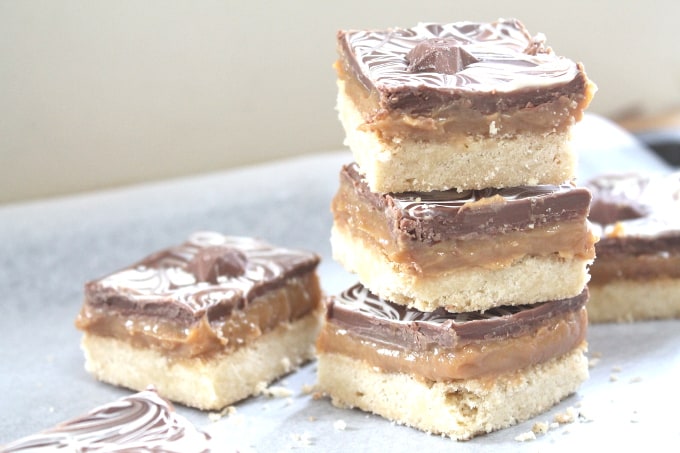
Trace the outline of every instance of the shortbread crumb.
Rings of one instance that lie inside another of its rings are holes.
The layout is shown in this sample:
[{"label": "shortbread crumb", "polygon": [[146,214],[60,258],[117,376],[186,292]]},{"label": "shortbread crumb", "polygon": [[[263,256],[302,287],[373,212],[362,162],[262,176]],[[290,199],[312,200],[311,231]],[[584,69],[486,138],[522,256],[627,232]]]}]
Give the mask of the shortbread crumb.
[{"label": "shortbread crumb", "polygon": [[312,444],[312,438],[310,433],[308,432],[303,432],[302,434],[294,433],[291,434],[291,439],[297,443],[302,446],[311,446]]},{"label": "shortbread crumb", "polygon": [[545,422],[537,422],[533,425],[532,430],[533,434],[545,434],[549,429],[549,424]]},{"label": "shortbread crumb", "polygon": [[294,394],[290,389],[280,386],[271,386],[264,389],[261,393],[266,396],[274,398],[285,398],[290,397]]},{"label": "shortbread crumb", "polygon": [[556,414],[553,419],[560,424],[566,424],[573,423],[578,418],[578,413],[574,407],[568,407],[565,412]]},{"label": "shortbread crumb", "polygon": [[527,431],[515,437],[515,440],[519,442],[523,442],[536,440],[536,436],[534,432],[532,431]]},{"label": "shortbread crumb", "polygon": [[341,419],[337,420],[336,420],[333,425],[334,429],[337,430],[343,431],[346,429],[347,425],[345,421]]},{"label": "shortbread crumb", "polygon": [[236,407],[232,406],[228,406],[218,412],[212,412],[208,413],[208,417],[211,422],[217,422],[225,416],[229,416],[228,417],[232,416],[237,413]]}]

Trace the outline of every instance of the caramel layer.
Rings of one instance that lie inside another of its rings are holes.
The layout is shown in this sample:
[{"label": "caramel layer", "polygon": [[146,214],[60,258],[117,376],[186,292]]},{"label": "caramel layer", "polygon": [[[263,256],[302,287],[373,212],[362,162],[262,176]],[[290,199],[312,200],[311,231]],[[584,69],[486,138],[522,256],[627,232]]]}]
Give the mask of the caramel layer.
[{"label": "caramel layer", "polygon": [[680,255],[670,255],[661,253],[653,255],[641,255],[637,256],[627,255],[610,255],[605,258],[599,256],[590,268],[591,280],[591,285],[596,285],[605,284],[611,281],[622,280],[648,280],[668,278],[680,278]]},{"label": "caramel layer", "polygon": [[283,286],[263,293],[241,308],[234,309],[228,316],[210,320],[207,312],[194,323],[188,326],[172,318],[146,315],[142,312],[136,314],[115,312],[108,309],[106,305],[84,304],[76,322],[78,328],[91,334],[111,337],[130,342],[133,346],[145,348],[150,347],[162,350],[171,357],[180,358],[207,356],[221,352],[233,350],[250,342],[280,325],[297,320],[320,308],[321,290],[317,275],[313,272],[305,275],[290,278]]},{"label": "caramel layer", "polygon": [[[376,209],[376,205],[360,193],[350,179],[341,176],[341,185],[331,205],[336,227],[344,234],[352,235],[367,246],[380,250],[390,261],[401,265],[415,274],[427,273],[432,274],[445,273],[459,268],[473,266],[498,269],[526,256],[541,256],[558,255],[565,258],[593,259],[595,255],[594,245],[596,241],[585,218],[585,214],[580,217],[542,223],[537,221],[536,225],[522,229],[510,228],[501,234],[485,234],[480,224],[479,232],[448,238],[441,234],[438,241],[419,241],[398,229],[394,218],[390,217],[391,208]],[[491,200],[501,206],[503,202]],[[477,204],[481,205],[486,202],[482,200]],[[451,218],[452,224],[457,219]]]},{"label": "caramel layer", "polygon": [[411,140],[454,144],[466,136],[503,137],[524,134],[542,134],[566,132],[575,122],[580,121],[584,110],[592,97],[592,93],[585,97],[578,94],[558,97],[552,101],[528,108],[515,107],[500,112],[484,113],[471,107],[464,98],[441,105],[425,115],[410,114],[401,110],[387,110],[380,107],[380,94],[374,90],[369,90],[347,72],[341,63],[337,62],[335,66],[340,82],[339,88],[341,95],[347,96],[361,113],[365,121],[363,129],[390,141]]},{"label": "caramel layer", "polygon": [[317,342],[317,352],[322,353],[338,353],[364,361],[387,372],[398,372],[415,374],[426,380],[439,381],[476,378],[511,371],[546,361],[571,351],[585,340],[587,328],[587,317],[585,307],[574,311],[568,312],[544,322],[534,330],[521,336],[513,337],[493,338],[460,344],[450,347],[437,347],[424,351],[404,348],[355,334],[329,320],[325,325]]}]

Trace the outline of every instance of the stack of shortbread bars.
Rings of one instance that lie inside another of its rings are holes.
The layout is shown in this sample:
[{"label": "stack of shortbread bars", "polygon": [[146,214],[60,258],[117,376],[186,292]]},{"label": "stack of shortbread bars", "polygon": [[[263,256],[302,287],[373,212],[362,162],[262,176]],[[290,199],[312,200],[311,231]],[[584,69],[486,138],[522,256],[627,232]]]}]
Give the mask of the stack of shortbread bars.
[{"label": "stack of shortbread bars", "polygon": [[420,24],[412,28],[375,31],[342,31],[338,33],[338,111],[355,161],[341,169],[339,189],[332,203],[334,222],[331,234],[333,257],[361,282],[328,300],[325,322],[317,342],[319,390],[330,396],[334,405],[359,408],[425,431],[465,439],[531,418],[577,390],[588,375],[586,350],[588,266],[594,258],[594,238],[587,220],[591,193],[574,185],[576,161],[571,145],[572,126],[580,120],[595,90],[580,64],[556,55],[541,35],[531,36],[518,20],[499,20],[493,23]]}]

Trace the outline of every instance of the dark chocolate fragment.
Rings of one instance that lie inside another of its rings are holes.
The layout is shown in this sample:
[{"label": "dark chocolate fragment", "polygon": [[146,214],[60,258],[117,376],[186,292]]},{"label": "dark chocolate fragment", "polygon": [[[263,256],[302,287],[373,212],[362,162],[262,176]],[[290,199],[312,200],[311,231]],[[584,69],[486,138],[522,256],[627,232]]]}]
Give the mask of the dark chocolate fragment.
[{"label": "dark chocolate fragment", "polygon": [[434,72],[446,74],[454,74],[462,70],[469,65],[478,61],[474,56],[469,53],[462,47],[461,42],[454,38],[434,38],[427,39],[417,44],[406,56],[409,72]]},{"label": "dark chocolate fragment", "polygon": [[539,325],[559,315],[581,309],[589,298],[587,289],[577,296],[571,298],[526,305],[496,307],[483,312],[453,313],[440,308],[432,312],[424,312],[393,303],[377,296],[360,284],[356,284],[339,295],[331,297],[327,304],[327,316],[328,321],[356,335],[407,349],[425,351],[440,347],[452,347],[470,342],[520,336],[527,332],[532,331]]},{"label": "dark chocolate fragment", "polygon": [[[160,397],[153,388],[143,391],[96,408],[85,415],[63,423],[40,433],[17,440],[0,448],[4,452],[68,451],[165,452],[208,452],[212,449],[210,436],[194,427],[188,420],[176,413],[171,403]],[[229,451],[223,444],[220,451]]]},{"label": "dark chocolate fragment", "polygon": [[231,247],[219,245],[202,248],[187,265],[187,271],[195,275],[197,281],[208,282],[216,284],[220,277],[225,278],[237,277],[244,274],[247,261],[245,254],[241,251]]}]

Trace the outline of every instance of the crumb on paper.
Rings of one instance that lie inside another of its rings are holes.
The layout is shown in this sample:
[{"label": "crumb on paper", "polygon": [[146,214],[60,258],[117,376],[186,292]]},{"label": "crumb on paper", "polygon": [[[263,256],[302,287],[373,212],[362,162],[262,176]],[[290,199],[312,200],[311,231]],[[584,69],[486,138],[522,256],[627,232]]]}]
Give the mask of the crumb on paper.
[{"label": "crumb on paper", "polygon": [[343,431],[346,429],[347,425],[345,421],[341,419],[337,419],[333,424],[334,429],[336,430]]},{"label": "crumb on paper", "polygon": [[294,433],[291,434],[291,439],[295,442],[302,446],[311,446],[312,444],[312,438],[310,433],[308,432],[303,432],[302,434]]},{"label": "crumb on paper", "polygon": [[602,356],[602,352],[598,351],[595,351],[591,353],[590,352],[590,356],[594,358],[601,358]]},{"label": "crumb on paper", "polygon": [[614,373],[618,373],[622,371],[622,370],[621,366],[613,366],[611,370]]},{"label": "crumb on paper", "polygon": [[317,392],[319,391],[312,393],[312,398],[313,400],[317,400],[322,399],[324,395],[323,394],[322,392]]},{"label": "crumb on paper", "polygon": [[554,421],[560,424],[566,424],[573,423],[578,418],[578,413],[575,408],[569,406],[565,412],[559,413],[554,416]]},{"label": "crumb on paper", "polygon": [[638,383],[642,381],[642,377],[640,376],[635,376],[629,380],[629,383]]},{"label": "crumb on paper", "polygon": [[611,374],[609,378],[610,383],[611,382],[615,382],[618,381],[618,376],[615,374]]},{"label": "crumb on paper", "polygon": [[593,357],[588,360],[588,366],[589,368],[593,368],[597,366],[599,363],[601,359],[597,357]]},{"label": "crumb on paper", "polygon": [[308,419],[308,421],[313,422],[317,420],[316,417],[312,416],[309,416]]},{"label": "crumb on paper", "polygon": [[301,393],[307,395],[313,393],[315,389],[315,386],[313,385],[307,384],[303,384],[301,388]]},{"label": "crumb on paper", "polygon": [[548,423],[544,422],[535,422],[533,426],[531,431],[535,434],[544,434],[549,431],[550,426]]},{"label": "crumb on paper", "polygon": [[258,393],[268,397],[277,398],[284,398],[291,397],[294,393],[289,389],[282,386],[272,386],[261,388],[258,383]]},{"label": "crumb on paper", "polygon": [[522,433],[515,437],[515,440],[519,442],[523,442],[536,440],[536,436],[534,432],[532,431],[529,431]]},{"label": "crumb on paper", "polygon": [[208,413],[208,417],[211,422],[216,422],[226,415],[226,416],[230,417],[236,414],[237,410],[235,406],[228,406],[218,412],[212,412]]}]

